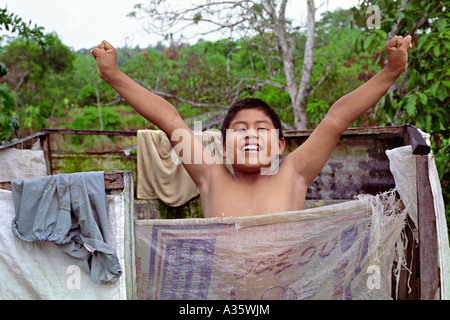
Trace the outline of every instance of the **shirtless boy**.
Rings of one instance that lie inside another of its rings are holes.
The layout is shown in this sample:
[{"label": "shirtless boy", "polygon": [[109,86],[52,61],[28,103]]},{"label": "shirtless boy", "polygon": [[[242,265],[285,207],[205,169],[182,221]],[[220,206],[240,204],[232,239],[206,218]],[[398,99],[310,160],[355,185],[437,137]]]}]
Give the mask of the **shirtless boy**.
[{"label": "shirtless boy", "polygon": [[[270,138],[276,133],[281,133],[271,110],[262,101],[253,99],[240,101],[229,109],[238,111],[231,113],[226,122],[226,136],[224,140],[224,151],[232,161],[233,173],[220,161],[206,162],[182,161],[183,165],[199,189],[204,217],[245,216],[300,210],[304,208],[307,189],[325,164],[343,132],[348,128],[351,123],[376,104],[389,88],[406,69],[408,57],[407,51],[411,48],[411,36],[395,36],[384,46],[388,62],[385,68],[361,86],[334,103],[322,121],[302,145],[285,157],[277,169],[270,174],[262,174],[264,169],[269,169],[275,159],[283,153],[285,141],[281,134],[275,139]],[[184,150],[192,149],[191,156],[194,157],[194,150],[202,150],[202,146],[172,104],[142,87],[120,71],[117,65],[117,50],[104,40],[99,46],[90,51],[97,62],[99,76],[111,86],[139,113],[166,133],[174,148],[181,142]],[[171,139],[173,133],[181,130],[186,133],[185,139]]]}]

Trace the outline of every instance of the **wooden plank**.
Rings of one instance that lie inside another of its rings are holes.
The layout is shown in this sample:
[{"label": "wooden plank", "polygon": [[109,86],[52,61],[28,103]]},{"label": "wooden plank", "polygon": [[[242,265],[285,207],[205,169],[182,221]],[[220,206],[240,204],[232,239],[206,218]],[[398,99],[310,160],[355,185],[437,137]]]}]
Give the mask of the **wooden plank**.
[{"label": "wooden plank", "polygon": [[[348,135],[361,135],[365,134],[374,135],[386,133],[403,133],[405,130],[405,126],[396,126],[374,127],[365,127],[349,128],[342,133],[343,136]],[[284,134],[285,137],[302,137],[309,136],[314,130],[299,130],[297,131],[285,131]]]},{"label": "wooden plank", "polygon": [[398,297],[396,293],[396,288],[397,284],[393,275],[392,297],[399,300],[418,300],[419,296],[420,280],[418,252],[419,248],[418,242],[418,232],[417,228],[411,229],[414,224],[410,217],[407,217],[408,222],[405,228],[405,232],[407,244],[406,253],[406,261],[408,270],[403,267],[400,273],[398,287]]},{"label": "wooden plank", "polygon": [[8,148],[22,144],[22,143],[33,139],[38,138],[47,134],[48,133],[43,132],[39,132],[31,135],[18,140],[18,141],[4,145],[5,146],[0,146],[0,150]]},{"label": "wooden plank", "polygon": [[[426,143],[419,131],[415,127],[407,126],[405,134],[405,145],[411,144],[412,148],[412,153],[416,155],[416,177],[417,199],[418,223],[417,230],[410,230],[412,233],[417,232],[418,244],[409,236],[407,256],[408,265],[412,265],[412,272],[409,285],[413,291],[405,294],[398,298],[411,299],[430,300],[434,298],[439,286],[439,276],[437,238],[436,221],[434,206],[434,201],[429,180],[428,159],[430,148]],[[401,286],[406,283],[406,273],[401,280]]]},{"label": "wooden plank", "polygon": [[64,135],[68,134],[85,135],[101,135],[116,136],[114,135],[123,136],[137,136],[137,131],[116,131],[94,130],[82,130],[62,129],[42,129],[42,132],[54,134],[60,134]]},{"label": "wooden plank", "polygon": [[[123,171],[115,171],[113,172],[106,172],[104,173],[105,183],[105,189],[110,190],[124,189],[124,186]],[[0,182],[0,189],[7,190],[11,191],[11,183],[12,182],[9,181],[5,182]]]},{"label": "wooden plank", "polygon": [[40,143],[41,141],[41,147],[43,151],[46,165],[47,175],[52,175],[51,158],[51,135],[46,133],[44,137],[41,137]]},{"label": "wooden plank", "polygon": [[434,298],[439,286],[439,278],[438,255],[437,239],[436,220],[433,196],[429,180],[428,157],[420,156],[416,156],[417,188],[418,221],[419,241],[420,276],[420,300],[430,300]]},{"label": "wooden plank", "polygon": [[[137,136],[137,131],[123,131],[89,130],[84,130],[62,129],[51,129],[45,128],[41,131],[45,133],[64,134],[94,135],[111,135],[132,136]],[[371,127],[349,128],[345,131],[344,131],[343,135],[366,134],[394,133],[402,133],[404,130],[404,126],[387,126],[385,127]],[[313,130],[305,130],[303,131],[287,131],[283,134],[286,136],[290,136],[294,137],[299,136],[309,136]]]},{"label": "wooden plank", "polygon": [[0,182],[0,189],[11,191],[11,182],[7,181],[9,182]]},{"label": "wooden plank", "polygon": [[412,148],[412,153],[415,155],[426,155],[430,153],[430,145],[429,147],[420,133],[417,129],[411,126],[408,126],[407,129],[408,135],[409,135]]},{"label": "wooden plank", "polygon": [[112,172],[105,172],[104,176],[105,178],[105,189],[111,190],[116,189],[123,189],[125,184],[124,183],[123,172],[121,171],[116,171]]}]

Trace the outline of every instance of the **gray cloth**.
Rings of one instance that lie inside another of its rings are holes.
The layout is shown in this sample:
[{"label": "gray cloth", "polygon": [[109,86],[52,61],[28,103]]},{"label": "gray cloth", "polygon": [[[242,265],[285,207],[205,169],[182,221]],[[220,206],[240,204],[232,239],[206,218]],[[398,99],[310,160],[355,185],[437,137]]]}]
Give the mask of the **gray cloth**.
[{"label": "gray cloth", "polygon": [[15,217],[12,222],[12,232],[21,239],[29,242],[38,241],[52,241],[82,269],[88,272],[95,283],[108,284],[116,282],[122,273],[121,267],[114,249],[109,244],[109,227],[107,213],[105,188],[103,172],[82,172],[84,173],[62,174],[12,181],[12,192],[15,210]]}]

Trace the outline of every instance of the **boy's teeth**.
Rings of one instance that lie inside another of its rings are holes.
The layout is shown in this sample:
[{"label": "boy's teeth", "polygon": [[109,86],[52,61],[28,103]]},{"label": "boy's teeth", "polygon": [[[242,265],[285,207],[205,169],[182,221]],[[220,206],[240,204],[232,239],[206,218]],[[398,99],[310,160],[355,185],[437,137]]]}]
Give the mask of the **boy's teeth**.
[{"label": "boy's teeth", "polygon": [[256,145],[246,145],[245,147],[244,145],[243,151],[259,151],[259,147]]}]

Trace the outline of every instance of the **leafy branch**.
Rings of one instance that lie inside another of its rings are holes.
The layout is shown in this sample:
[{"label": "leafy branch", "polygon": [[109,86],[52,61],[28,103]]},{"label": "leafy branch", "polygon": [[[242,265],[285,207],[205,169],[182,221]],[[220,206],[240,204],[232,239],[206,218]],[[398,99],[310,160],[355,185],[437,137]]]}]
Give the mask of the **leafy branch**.
[{"label": "leafy branch", "polygon": [[[16,103],[14,98],[6,87],[1,86],[0,89],[0,142],[2,146],[16,139],[11,139],[12,135],[18,136],[19,124],[18,120],[15,114],[15,107]],[[7,8],[0,8],[0,31],[5,30],[9,32],[16,33],[23,37],[30,38],[34,40],[44,47],[45,46],[43,30],[44,28],[36,25],[32,26],[32,21],[27,22],[23,21],[21,17],[13,13],[8,12]],[[4,76],[8,73],[8,68],[0,61],[0,78]],[[0,35],[0,40],[2,40],[2,35]]]}]

